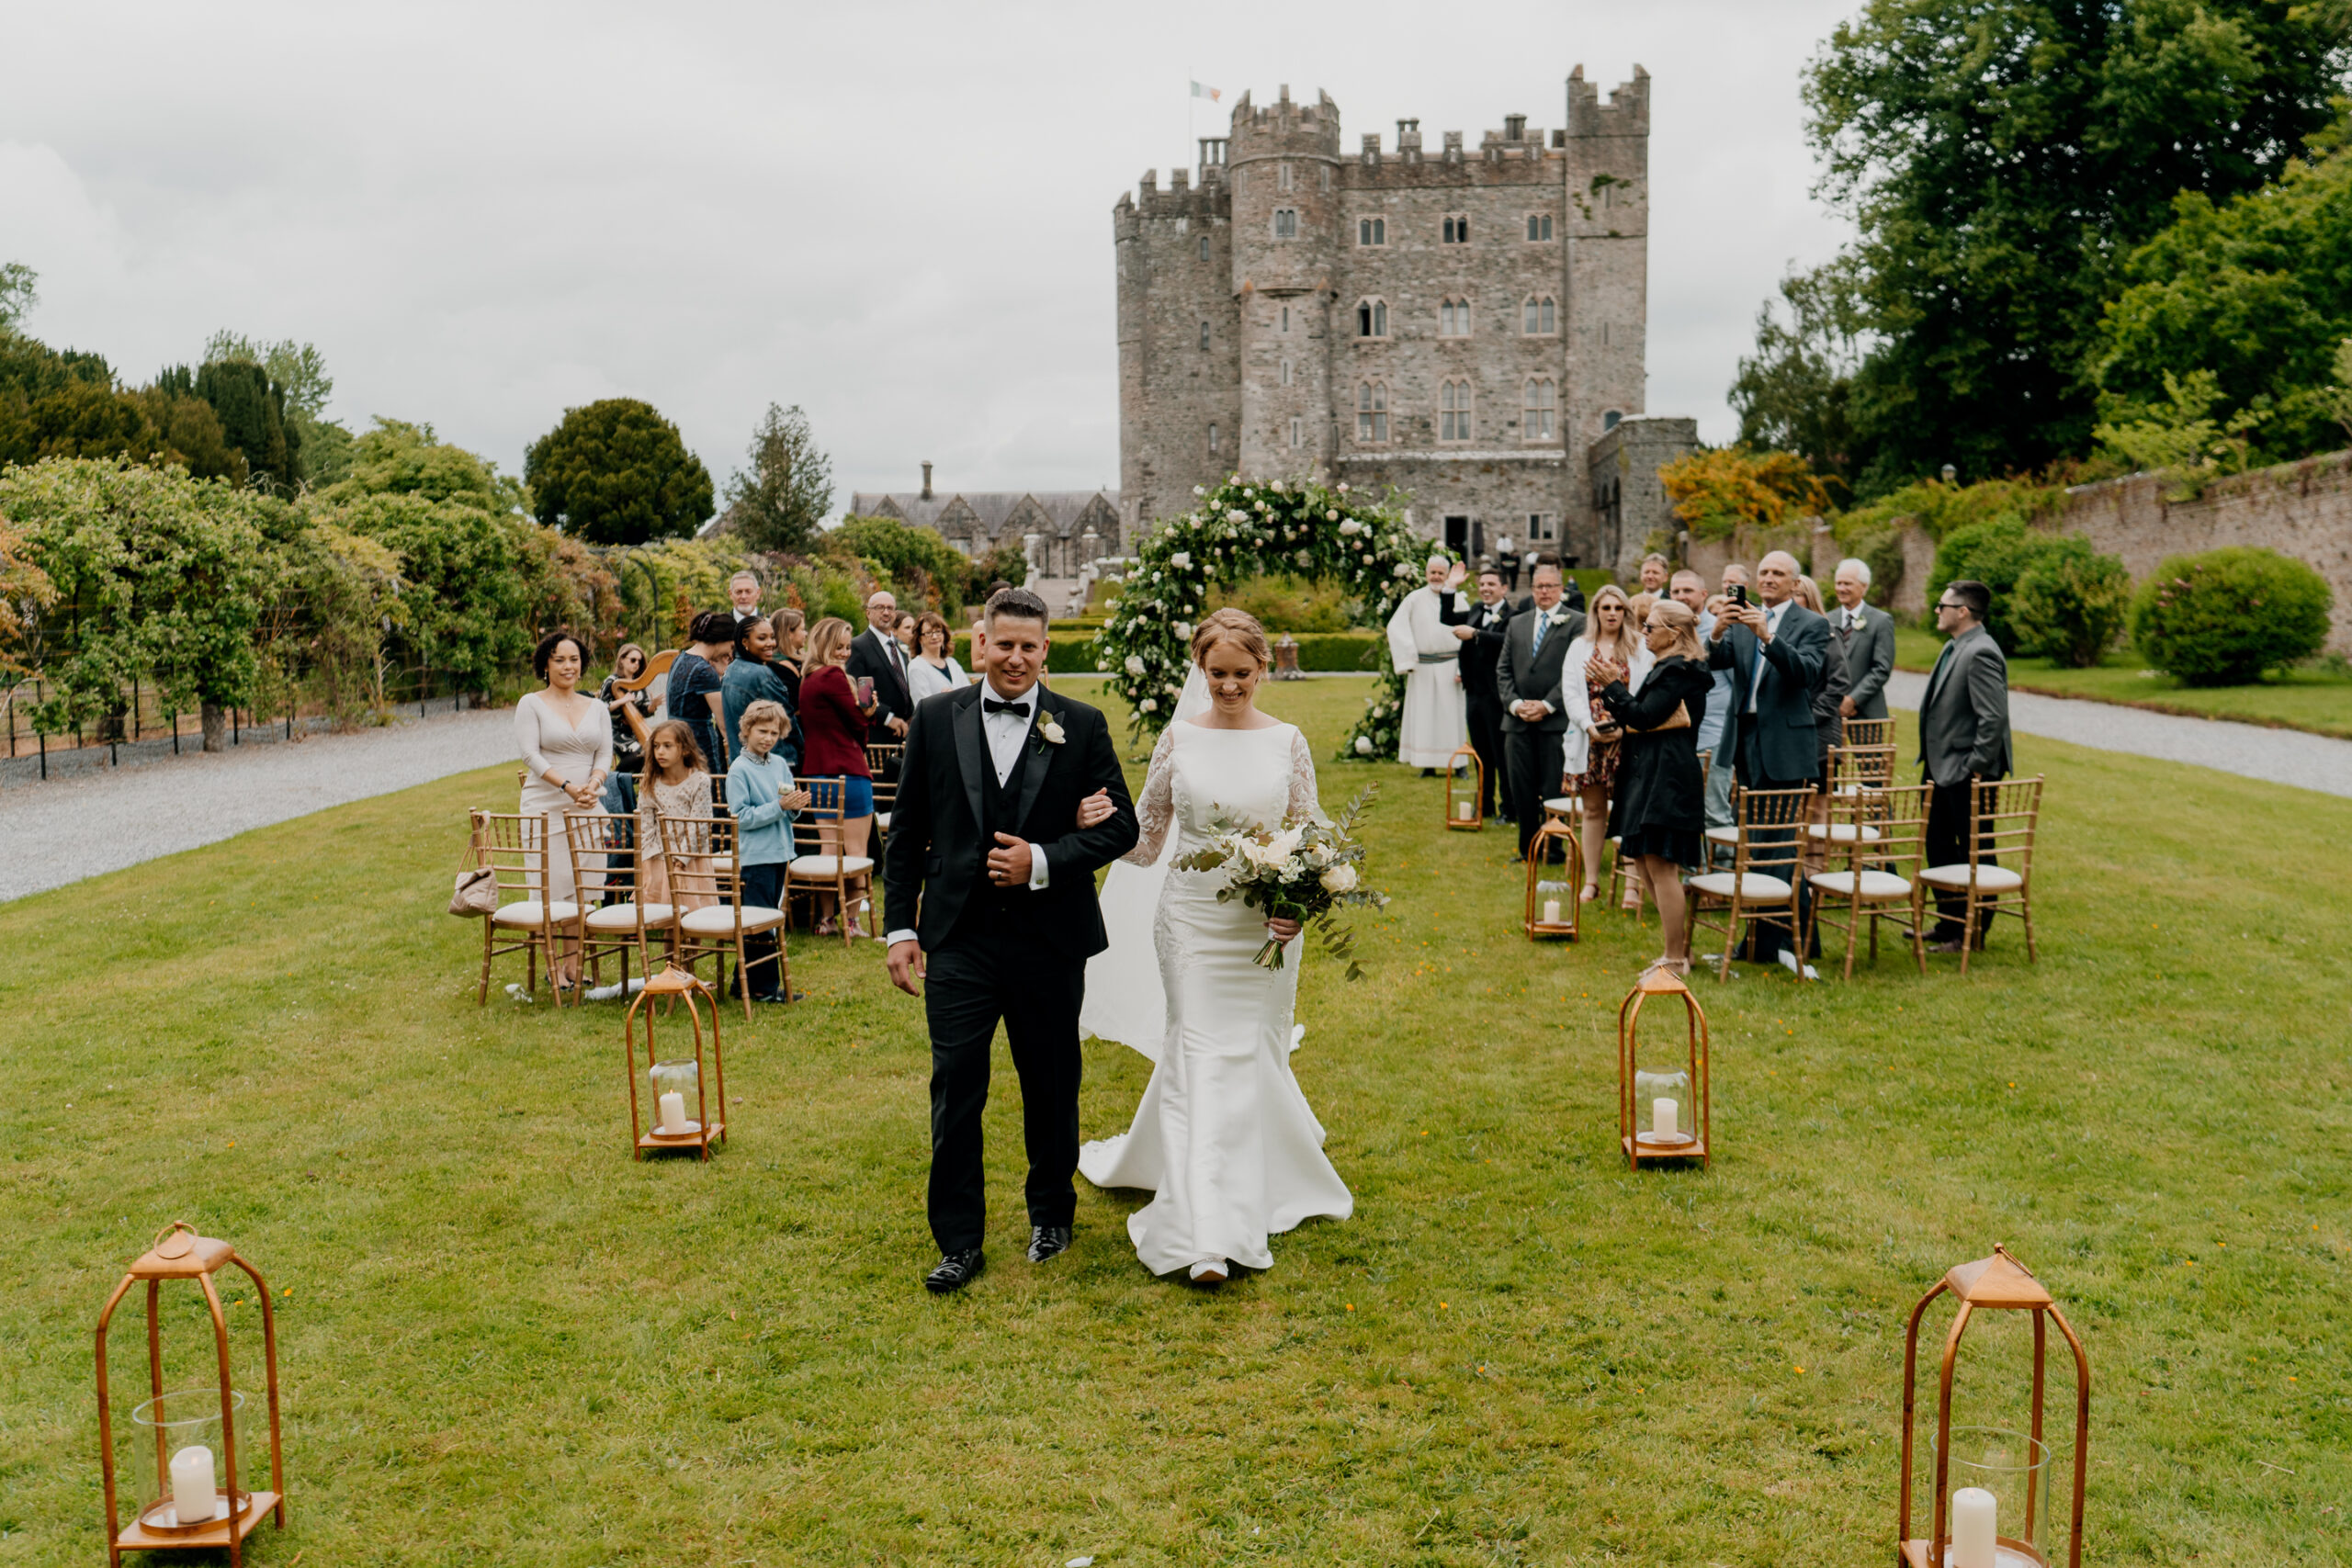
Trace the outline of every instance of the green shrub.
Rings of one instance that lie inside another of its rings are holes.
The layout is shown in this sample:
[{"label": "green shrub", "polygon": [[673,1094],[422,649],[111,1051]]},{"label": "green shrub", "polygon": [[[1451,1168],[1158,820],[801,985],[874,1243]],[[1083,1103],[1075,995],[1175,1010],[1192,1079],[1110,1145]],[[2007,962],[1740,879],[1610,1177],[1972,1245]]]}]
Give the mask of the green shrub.
[{"label": "green shrub", "polygon": [[2052,539],[2017,581],[2008,615],[2022,648],[2069,668],[2095,667],[2116,639],[2128,613],[2132,592],[2129,574],[2118,558],[2098,554],[2081,535]]},{"label": "green shrub", "polygon": [[2334,595],[2326,581],[2305,562],[2260,547],[2232,547],[2192,556],[2169,558],[2142,586],[2130,610],[2133,640],[2149,664],[2192,686],[2252,684],[2268,669],[2291,665],[2320,652],[2328,636]]},{"label": "green shrub", "polygon": [[1213,588],[1207,600],[1210,610],[1235,606],[1257,618],[1270,635],[1340,632],[1353,625],[1355,605],[1342,583],[1325,581],[1311,581],[1294,574],[1269,574],[1252,577],[1232,586]]},{"label": "green shrub", "polygon": [[1951,581],[1973,580],[1984,582],[1990,589],[1992,603],[1987,629],[2006,654],[2014,658],[2020,650],[2013,598],[2018,581],[2052,545],[2052,539],[2028,527],[2021,518],[2009,514],[1960,527],[1943,537],[1926,592],[1926,602],[1933,606]]}]

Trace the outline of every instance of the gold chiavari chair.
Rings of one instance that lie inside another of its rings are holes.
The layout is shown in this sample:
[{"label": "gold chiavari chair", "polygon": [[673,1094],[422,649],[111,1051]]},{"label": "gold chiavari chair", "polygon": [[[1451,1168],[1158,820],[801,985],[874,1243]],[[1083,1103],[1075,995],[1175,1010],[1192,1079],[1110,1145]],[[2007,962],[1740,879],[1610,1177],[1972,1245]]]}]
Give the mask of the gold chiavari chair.
[{"label": "gold chiavari chair", "polygon": [[583,955],[592,976],[600,980],[600,957],[616,953],[621,959],[622,1000],[628,996],[629,954],[635,952],[639,977],[651,978],[649,938],[658,935],[673,943],[678,913],[672,903],[644,901],[642,864],[647,856],[662,852],[660,844],[649,849],[637,840],[637,818],[582,812],[566,816],[575,887],[583,891],[599,885],[608,901],[584,908],[582,922],[586,935]]},{"label": "gold chiavari chair", "polygon": [[[746,936],[773,931],[775,940],[775,951],[755,962],[777,966],[777,989],[787,998],[792,995],[784,929],[788,920],[785,910],[743,903],[738,824],[731,817],[661,817],[658,820],[675,880],[682,882],[707,880],[707,886],[693,889],[715,894],[719,903],[684,911],[677,916],[674,963],[691,975],[703,957],[718,958],[715,991],[724,992],[726,956],[731,953],[735,958],[736,987],[747,1021],[752,1018],[751,986],[745,946]],[[673,869],[689,863],[698,866],[694,872]]]},{"label": "gold chiavari chair", "polygon": [[869,744],[865,747],[871,781],[874,802],[875,829],[878,837],[887,837],[905,747],[902,743]]},{"label": "gold chiavari chair", "polygon": [[1853,717],[1842,719],[1843,744],[1853,747],[1892,747],[1894,743],[1894,722],[1892,718],[1873,719]]},{"label": "gold chiavari chair", "polygon": [[547,816],[537,814],[495,813],[476,809],[470,815],[480,863],[492,872],[498,889],[498,906],[483,922],[484,946],[478,1005],[486,1003],[493,958],[517,951],[525,953],[524,988],[532,990],[542,958],[552,987],[560,942],[581,941],[581,906],[576,900],[552,901],[548,897],[552,854],[558,852],[551,843]]},{"label": "gold chiavari chair", "polygon": [[1923,891],[1918,878],[1924,858],[1925,829],[1934,785],[1928,784],[1830,796],[1830,855],[1845,860],[1842,867],[1813,874],[1806,950],[1813,949],[1812,933],[1825,923],[1846,934],[1845,980],[1851,977],[1866,922],[1872,964],[1878,957],[1879,923],[1891,920],[1908,935],[1920,974],[1925,975]]},{"label": "gold chiavari chair", "polygon": [[1971,953],[1996,915],[2007,914],[2022,920],[2029,963],[2037,962],[2030,914],[2030,878],[2043,774],[2029,778],[1975,782],[1972,796],[1973,829],[1967,862],[1927,868],[1919,875],[1928,892],[1965,892],[1964,939],[1961,946],[1962,974],[1967,974]]},{"label": "gold chiavari chair", "polygon": [[[842,835],[845,799],[845,781],[840,777],[801,780],[801,786],[811,795],[811,805],[795,816],[797,858],[788,864],[786,874],[786,908],[797,897],[807,897],[815,910],[828,893],[832,897],[844,947],[850,946],[857,933],[851,892],[860,888],[869,895],[876,862],[871,856],[845,854]],[[811,929],[819,922],[812,914]]]},{"label": "gold chiavari chair", "polygon": [[[1709,872],[1689,878],[1685,885],[1689,931],[1694,939],[1697,929],[1722,930],[1725,940],[1718,967],[1719,978],[1727,979],[1741,925],[1780,925],[1789,931],[1790,944],[1804,953],[1799,930],[1797,885],[1805,841],[1804,829],[1815,791],[1803,788],[1779,791],[1743,790],[1737,795],[1734,865],[1730,872]],[[1722,915],[1720,928],[1708,915]]]}]

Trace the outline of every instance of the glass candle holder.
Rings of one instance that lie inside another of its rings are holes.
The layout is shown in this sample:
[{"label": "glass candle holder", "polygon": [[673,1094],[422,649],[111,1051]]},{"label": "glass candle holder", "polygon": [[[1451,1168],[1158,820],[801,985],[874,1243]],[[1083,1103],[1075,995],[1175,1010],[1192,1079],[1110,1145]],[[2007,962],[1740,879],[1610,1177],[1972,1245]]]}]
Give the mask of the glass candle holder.
[{"label": "glass candle holder", "polygon": [[699,1108],[699,1065],[691,1058],[656,1064],[648,1070],[655,1101],[655,1132],[666,1135],[678,1135],[700,1132],[700,1122],[695,1119]]},{"label": "glass candle holder", "polygon": [[1678,1067],[1668,1070],[1636,1069],[1634,1076],[1634,1109],[1637,1142],[1645,1147],[1668,1147],[1692,1143],[1695,1138],[1695,1110],[1690,1076],[1687,1068]]},{"label": "glass candle holder", "polygon": [[[145,1529],[167,1531],[200,1529],[229,1517],[229,1499],[219,1483],[223,1407],[217,1385],[169,1391],[137,1405],[130,1415],[135,1425],[164,1434],[161,1447],[169,1452],[162,1482],[164,1495],[142,1511],[140,1521]],[[247,1400],[243,1392],[231,1391],[228,1410],[241,1413]],[[241,1491],[239,1508],[251,1506]]]},{"label": "glass candle holder", "polygon": [[[2048,1481],[2050,1448],[2026,1434],[2005,1428],[1953,1426],[1946,1475],[1948,1488],[1946,1568],[2047,1568],[2044,1546],[2049,1510]],[[1931,1427],[1928,1434],[1929,1476],[1934,1475],[1937,1434]]]},{"label": "glass candle holder", "polygon": [[1566,924],[1577,893],[1566,881],[1538,880],[1536,886],[1536,910],[1538,919],[1544,925]]}]

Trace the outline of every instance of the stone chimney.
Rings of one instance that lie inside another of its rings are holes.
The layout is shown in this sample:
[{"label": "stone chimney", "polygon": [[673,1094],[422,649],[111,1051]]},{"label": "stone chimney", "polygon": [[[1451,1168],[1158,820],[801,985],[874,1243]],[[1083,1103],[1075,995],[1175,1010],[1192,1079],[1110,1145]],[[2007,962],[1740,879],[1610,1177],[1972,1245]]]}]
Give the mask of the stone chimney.
[{"label": "stone chimney", "polygon": [[922,485],[920,499],[925,501],[933,501],[933,462],[926,460],[922,463]]}]

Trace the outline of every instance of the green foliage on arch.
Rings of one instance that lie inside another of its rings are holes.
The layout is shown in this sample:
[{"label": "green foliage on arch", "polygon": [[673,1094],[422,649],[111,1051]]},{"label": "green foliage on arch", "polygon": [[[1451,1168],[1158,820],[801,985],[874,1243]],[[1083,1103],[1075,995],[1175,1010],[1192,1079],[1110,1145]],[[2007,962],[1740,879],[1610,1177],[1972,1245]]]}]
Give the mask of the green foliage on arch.
[{"label": "green foliage on arch", "polygon": [[[1365,624],[1384,627],[1401,598],[1422,583],[1430,544],[1410,533],[1391,497],[1371,503],[1343,484],[1328,486],[1316,480],[1244,480],[1236,475],[1213,491],[1197,489],[1195,509],[1163,523],[1136,546],[1136,561],[1096,642],[1098,663],[1133,710],[1137,738],[1155,737],[1170,719],[1184,682],[1194,621],[1204,612],[1212,583],[1277,572],[1341,583],[1358,599]],[[1398,743],[1405,678],[1390,671],[1383,649],[1380,679],[1339,756],[1344,760],[1394,758]]]}]

